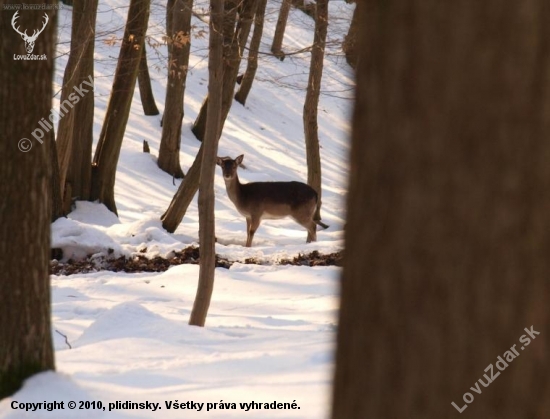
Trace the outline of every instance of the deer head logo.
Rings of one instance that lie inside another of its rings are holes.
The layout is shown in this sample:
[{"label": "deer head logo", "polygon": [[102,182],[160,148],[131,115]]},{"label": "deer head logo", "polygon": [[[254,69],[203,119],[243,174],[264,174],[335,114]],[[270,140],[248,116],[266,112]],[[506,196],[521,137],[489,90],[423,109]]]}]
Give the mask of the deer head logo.
[{"label": "deer head logo", "polygon": [[38,36],[45,28],[49,20],[47,13],[44,14],[45,20],[41,29],[39,30],[34,30],[32,36],[27,35],[26,31],[21,33],[18,26],[16,29],[16,20],[19,12],[17,10],[11,21],[13,29],[19,34],[20,34],[25,43],[25,46],[27,53],[32,54],[35,44],[35,42]]}]

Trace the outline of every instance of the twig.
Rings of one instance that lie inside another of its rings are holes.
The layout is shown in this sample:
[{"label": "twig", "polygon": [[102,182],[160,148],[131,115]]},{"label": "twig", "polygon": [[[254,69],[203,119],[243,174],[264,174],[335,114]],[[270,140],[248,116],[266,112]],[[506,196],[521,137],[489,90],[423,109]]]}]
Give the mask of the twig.
[{"label": "twig", "polygon": [[69,342],[67,336],[59,331],[60,330],[55,329],[55,333],[56,332],[65,338],[65,342],[69,348],[70,349],[72,349],[72,347]]}]

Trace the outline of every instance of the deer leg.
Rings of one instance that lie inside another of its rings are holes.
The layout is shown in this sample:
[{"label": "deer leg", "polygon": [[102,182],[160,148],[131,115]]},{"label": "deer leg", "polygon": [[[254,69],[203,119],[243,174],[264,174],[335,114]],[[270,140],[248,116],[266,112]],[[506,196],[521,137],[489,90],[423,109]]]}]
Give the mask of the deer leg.
[{"label": "deer leg", "polygon": [[311,219],[308,225],[303,226],[308,230],[308,233],[306,243],[314,242],[317,241],[316,232],[317,227],[315,222]]},{"label": "deer leg", "polygon": [[247,240],[246,247],[251,247],[252,241],[255,233],[260,224],[260,219],[258,218],[254,218],[248,219],[247,217]]}]

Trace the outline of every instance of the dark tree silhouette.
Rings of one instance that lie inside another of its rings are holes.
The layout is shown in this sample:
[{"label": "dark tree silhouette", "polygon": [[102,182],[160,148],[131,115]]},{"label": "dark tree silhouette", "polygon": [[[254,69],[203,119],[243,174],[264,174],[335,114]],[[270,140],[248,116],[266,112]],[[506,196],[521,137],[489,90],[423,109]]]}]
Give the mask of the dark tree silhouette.
[{"label": "dark tree silhouette", "polygon": [[280,59],[283,60],[285,55],[282,51],[282,45],[287,22],[292,2],[289,0],[282,0],[279,16],[277,21],[271,49],[272,53]]},{"label": "dark tree silhouette", "polygon": [[258,65],[258,55],[263,33],[265,14],[267,0],[257,0],[257,8],[254,17],[254,29],[249,50],[247,67],[242,79],[239,89],[235,96],[235,100],[244,106],[251,89],[253,81],[254,80]]},{"label": "dark tree silhouette", "polygon": [[138,74],[138,82],[141,102],[145,115],[150,116],[159,115],[159,111],[156,105],[152,88],[147,59],[146,44],[144,43],[142,47],[142,52],[139,65]]},{"label": "dark tree silhouette", "polygon": [[[548,345],[550,341],[550,258],[550,164],[549,120],[550,82],[548,3],[544,0],[521,2],[502,0],[447,2],[428,0],[407,1],[368,1],[360,19],[361,56],[357,73],[357,98],[353,123],[347,222],[332,419],[399,418],[547,419],[550,415]],[[532,328],[539,333],[528,347],[519,338]],[[502,374],[497,363],[499,355],[510,362]],[[461,416],[452,403],[465,410]],[[509,351],[513,344],[520,357]]]},{"label": "dark tree silhouette", "polygon": [[[308,185],[315,189],[319,197],[314,220],[321,221],[320,209],[322,204],[322,186],[320,150],[318,131],[318,107],[323,69],[323,65],[328,23],[328,0],[317,0],[314,41],[313,42],[311,57],[310,71],[305,101],[303,111],[304,133],[305,137],[308,172]],[[312,239],[308,233],[308,240]]]},{"label": "dark tree silhouette", "polygon": [[122,44],[120,52],[111,95],[105,119],[93,160],[92,171],[92,180],[91,199],[104,203],[108,209],[117,214],[114,196],[115,174],[123,138],[130,111],[131,102],[136,82],[137,74],[149,16],[150,0],[131,0]]},{"label": "dark tree silhouette", "polygon": [[[252,24],[255,8],[256,0],[243,0],[239,8],[239,0],[225,0],[224,8],[225,12],[223,30],[224,60],[223,58],[223,85],[222,112],[219,135],[221,135],[225,121],[232,105],[234,94],[240,63],[250,30]],[[208,104],[208,95],[201,107],[201,108],[194,124],[192,130],[198,140],[202,141],[205,135],[206,127]],[[239,11],[237,20],[237,10]]]},{"label": "dark tree silhouette", "polygon": [[168,79],[166,92],[165,107],[163,117],[162,134],[159,151],[158,166],[163,170],[177,178],[183,177],[179,156],[180,151],[182,123],[184,115],[184,97],[190,50],[190,39],[192,8],[193,0],[177,0],[172,8],[171,27],[171,36],[168,41],[170,48],[168,67]]},{"label": "dark tree silhouette", "polygon": [[224,19],[224,0],[211,0],[210,36],[209,43],[209,79],[208,92],[210,100],[208,106],[208,121],[205,138],[202,145],[204,149],[200,174],[199,209],[200,270],[197,292],[190,318],[189,325],[204,326],[213,291],[215,270],[215,228],[214,205],[214,181],[222,106],[223,72],[223,50],[222,27]]},{"label": "dark tree silhouette", "polygon": [[[57,137],[57,150],[61,193],[64,213],[70,212],[73,199],[88,200],[90,196],[91,180],[91,166],[93,135],[94,95],[92,88],[88,84],[93,84],[94,76],[94,50],[95,28],[98,0],[83,0],[76,3],[72,10],[71,49],[63,80],[60,111],[63,115],[59,122]],[[75,88],[88,90],[83,96],[79,96],[79,101],[73,105],[68,96],[75,93]]]},{"label": "dark tree silhouette", "polygon": [[[17,391],[26,379],[39,372],[54,369],[54,360],[51,336],[51,317],[49,275],[52,159],[48,145],[51,135],[42,131],[43,144],[33,140],[33,131],[39,139],[41,127],[38,123],[43,117],[47,122],[52,106],[52,85],[55,51],[55,38],[57,18],[55,10],[26,10],[18,12],[17,23],[20,27],[40,29],[44,23],[44,14],[50,18],[35,42],[33,54],[38,55],[46,54],[47,59],[35,61],[14,60],[14,55],[27,55],[24,42],[19,34],[11,28],[11,21],[15,12],[4,9],[0,15],[0,95],[0,125],[2,129],[2,138],[0,142],[0,154],[3,160],[0,166],[0,279],[1,288],[0,294],[0,399],[8,397]],[[46,4],[56,4],[54,0],[48,0]]]}]

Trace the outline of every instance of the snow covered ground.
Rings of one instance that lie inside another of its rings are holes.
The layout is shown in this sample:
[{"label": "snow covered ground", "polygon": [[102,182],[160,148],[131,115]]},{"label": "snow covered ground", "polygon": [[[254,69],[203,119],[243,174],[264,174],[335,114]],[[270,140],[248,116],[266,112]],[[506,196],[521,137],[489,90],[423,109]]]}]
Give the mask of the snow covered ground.
[{"label": "snow covered ground", "polygon": [[[291,220],[264,221],[255,236],[253,248],[245,249],[245,222],[228,199],[219,168],[215,180],[217,253],[234,261],[252,257],[266,261],[264,266],[235,263],[230,269],[217,268],[214,293],[205,329],[187,326],[196,290],[199,266],[189,265],[176,266],[163,273],[130,274],[106,272],[52,278],[53,329],[57,371],[34,376],[14,397],[0,401],[0,418],[116,418],[129,417],[242,418],[326,418],[329,408],[336,320],[339,268],[327,267],[278,266],[270,263],[277,259],[315,250],[327,253],[342,249],[349,127],[353,77],[340,51],[340,42],[347,29],[353,6],[335,1],[330,3],[329,47],[326,59],[319,118],[323,179],[323,219],[331,228],[318,232],[318,243],[305,244],[306,231]],[[52,226],[52,246],[63,248],[65,257],[78,258],[93,254],[104,255],[112,248],[116,255],[128,255],[145,249],[148,256],[164,255],[198,242],[198,214],[195,198],[178,230],[172,235],[163,230],[159,220],[180,183],[158,169],[155,162],[161,133],[160,116],[144,117],[136,90],[117,172],[116,198],[120,219],[99,204],[80,202],[67,219],[60,219]],[[309,68],[309,54],[290,55],[282,62],[263,54],[256,79],[245,108],[234,102],[219,145],[219,156],[245,155],[246,170],[240,169],[241,181],[305,180],[307,176],[302,123],[302,111]],[[126,0],[101,0],[99,6],[96,47],[95,91],[96,107],[94,132],[97,141],[106,109],[127,10]],[[182,168],[186,173],[199,147],[190,130],[207,90],[207,31],[207,25],[196,17],[186,94],[181,156]],[[313,21],[302,12],[292,10],[283,47],[287,51],[299,50],[313,42]],[[154,93],[162,115],[166,81],[165,46],[147,49]],[[71,12],[66,8],[59,14],[59,41],[55,83],[60,90],[69,47]],[[164,1],[153,0],[148,36],[161,44],[165,19]],[[262,51],[269,51],[280,2],[269,2]],[[25,413],[23,403],[64,402],[63,409],[49,411],[44,407]],[[139,402],[146,408],[109,410],[109,403]],[[209,9],[207,0],[196,1],[194,8],[198,15]],[[266,409],[264,403],[287,403],[290,409]],[[151,155],[142,153],[143,139],[150,143]],[[90,409],[79,409],[81,401],[96,402]],[[77,403],[76,409],[69,409],[69,400]],[[263,403],[261,411],[249,402]],[[176,402],[187,410],[173,409]],[[58,107],[59,93],[53,100]]]}]

